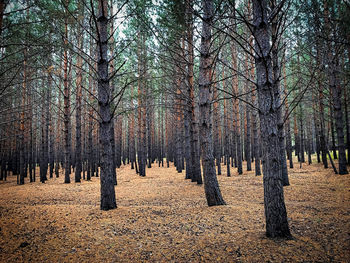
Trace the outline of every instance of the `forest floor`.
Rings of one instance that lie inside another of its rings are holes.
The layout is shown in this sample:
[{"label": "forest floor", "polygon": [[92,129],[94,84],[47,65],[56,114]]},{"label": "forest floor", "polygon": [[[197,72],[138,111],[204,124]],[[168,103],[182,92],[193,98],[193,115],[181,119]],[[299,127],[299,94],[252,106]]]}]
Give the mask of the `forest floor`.
[{"label": "forest floor", "polygon": [[90,182],[63,184],[63,174],[58,178],[49,179],[44,185],[39,182],[16,185],[16,179],[13,175],[5,182],[0,182],[0,262],[215,262],[350,262],[350,175],[335,175],[332,169],[325,170],[320,164],[304,165],[302,169],[298,167],[290,170],[290,186],[284,188],[289,222],[293,238],[289,240],[281,239],[267,239],[265,235],[262,176],[256,177],[253,171],[238,176],[235,169],[232,177],[226,177],[223,166],[223,175],[218,176],[223,196],[228,205],[217,207],[207,207],[203,187],[184,179],[185,173],[178,174],[173,167],[159,169],[157,164],[151,169],[147,169],[147,177],[141,178],[127,166],[118,169],[118,184],[116,191],[118,209],[100,212],[99,205],[100,195],[99,178],[94,177]]}]

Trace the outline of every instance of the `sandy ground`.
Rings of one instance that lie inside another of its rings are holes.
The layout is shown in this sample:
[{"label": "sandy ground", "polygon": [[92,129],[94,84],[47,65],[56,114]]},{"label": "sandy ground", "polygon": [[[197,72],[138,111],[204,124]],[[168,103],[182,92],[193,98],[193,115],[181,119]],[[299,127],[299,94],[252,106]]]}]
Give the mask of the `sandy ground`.
[{"label": "sandy ground", "polygon": [[99,211],[99,178],[94,178],[89,182],[63,184],[63,177],[50,179],[45,185],[39,182],[16,185],[16,178],[12,176],[5,182],[0,182],[0,262],[7,262],[350,262],[350,175],[334,175],[331,169],[324,170],[321,165],[316,164],[290,170],[290,186],[285,188],[286,203],[293,240],[272,240],[265,237],[262,177],[256,177],[253,172],[245,172],[243,176],[238,176],[236,170],[232,170],[233,177],[218,176],[222,192],[227,205],[218,207],[207,207],[203,187],[184,179],[185,173],[178,174],[173,167],[160,169],[156,164],[152,169],[147,169],[147,177],[141,178],[128,167],[118,168],[118,184],[116,191],[118,209],[108,211]]}]

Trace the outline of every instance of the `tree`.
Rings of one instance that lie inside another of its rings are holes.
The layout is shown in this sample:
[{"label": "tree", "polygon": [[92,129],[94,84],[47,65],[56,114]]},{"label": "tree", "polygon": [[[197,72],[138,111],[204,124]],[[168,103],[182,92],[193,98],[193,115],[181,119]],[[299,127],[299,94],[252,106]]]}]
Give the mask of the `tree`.
[{"label": "tree", "polygon": [[290,232],[287,219],[287,213],[284,201],[283,185],[282,170],[279,153],[278,126],[278,94],[275,93],[274,84],[272,64],[270,53],[271,47],[270,43],[271,39],[271,23],[268,19],[268,0],[253,0],[253,35],[255,39],[255,49],[256,55],[255,62],[257,78],[257,86],[259,106],[260,127],[262,140],[263,154],[263,165],[264,201],[266,224],[266,235],[269,237],[285,237],[290,236]]},{"label": "tree", "polygon": [[211,109],[213,92],[212,89],[212,63],[210,47],[212,39],[211,32],[211,28],[213,21],[213,2],[210,0],[202,0],[203,13],[200,51],[199,84],[199,100],[200,120],[199,125],[201,148],[203,167],[204,187],[208,206],[225,205],[225,202],[222,196],[217,179],[213,151],[212,130]]},{"label": "tree", "polygon": [[101,165],[100,169],[101,193],[101,202],[100,206],[101,210],[109,210],[117,207],[114,187],[113,164],[111,138],[112,134],[110,133],[112,120],[110,105],[111,101],[111,89],[109,85],[108,59],[107,55],[108,47],[108,32],[107,34],[108,23],[107,0],[99,0],[98,7],[98,14],[95,18],[97,21],[96,35],[97,43],[97,52],[98,56],[97,60],[98,82],[98,98],[100,121],[99,134],[99,138],[101,145]]}]

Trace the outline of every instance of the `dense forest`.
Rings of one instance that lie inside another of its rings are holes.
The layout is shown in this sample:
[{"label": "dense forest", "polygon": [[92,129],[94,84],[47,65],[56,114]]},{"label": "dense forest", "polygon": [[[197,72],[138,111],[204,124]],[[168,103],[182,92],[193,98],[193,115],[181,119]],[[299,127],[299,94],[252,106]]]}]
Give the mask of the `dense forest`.
[{"label": "dense forest", "polygon": [[[220,188],[222,177],[238,186],[248,178],[261,181],[262,198],[255,201],[262,204],[264,219],[258,226],[270,238],[291,238],[294,234],[285,202],[285,191],[293,185],[293,172],[310,169],[320,167],[331,176],[341,179],[348,174],[350,162],[350,122],[349,118],[350,82],[350,5],[348,1],[326,0],[176,0],[172,1],[156,0],[0,0],[0,189],[10,182],[14,183],[13,193],[33,187],[39,192],[52,180],[62,191],[74,184],[83,185],[94,180],[99,183],[99,209],[113,213],[119,209],[118,193],[128,181],[120,178],[119,172],[142,178],[162,177],[175,169],[172,178],[180,176],[186,185],[194,185],[201,191],[193,190],[191,196],[205,199],[208,207],[229,206],[232,201]],[[1,216],[6,214],[0,205]],[[81,199],[87,194],[81,191]],[[350,200],[348,191],[345,200]]]}]

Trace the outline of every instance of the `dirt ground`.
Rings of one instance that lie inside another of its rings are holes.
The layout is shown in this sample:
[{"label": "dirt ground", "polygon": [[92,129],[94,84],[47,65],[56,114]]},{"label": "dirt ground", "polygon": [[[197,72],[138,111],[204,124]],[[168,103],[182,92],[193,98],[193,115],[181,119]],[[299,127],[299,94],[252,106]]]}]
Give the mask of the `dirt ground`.
[{"label": "dirt ground", "polygon": [[0,262],[350,262],[350,175],[335,175],[331,169],[325,170],[320,164],[290,169],[290,178],[291,186],[284,188],[289,221],[293,239],[289,240],[274,240],[265,238],[262,176],[256,177],[253,172],[246,172],[240,176],[232,169],[233,177],[226,177],[225,172],[218,177],[224,199],[228,205],[217,207],[207,207],[203,187],[184,179],[185,173],[179,174],[173,168],[160,168],[156,165],[151,169],[147,169],[147,176],[141,179],[129,166],[118,169],[118,184],[116,191],[118,209],[108,211],[99,211],[99,178],[94,178],[89,182],[63,184],[64,177],[50,179],[45,185],[38,182],[16,186],[16,178],[12,176],[5,182],[0,182]]}]

